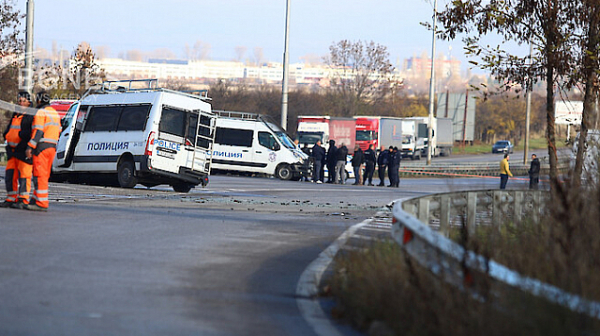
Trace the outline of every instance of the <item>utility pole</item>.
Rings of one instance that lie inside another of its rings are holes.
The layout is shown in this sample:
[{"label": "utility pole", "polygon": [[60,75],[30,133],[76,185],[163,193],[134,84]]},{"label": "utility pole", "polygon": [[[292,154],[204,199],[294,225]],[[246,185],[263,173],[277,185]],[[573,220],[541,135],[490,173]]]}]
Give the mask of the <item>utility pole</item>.
[{"label": "utility pole", "polygon": [[[531,105],[531,100],[532,84],[533,82],[531,78],[531,70],[528,77],[528,89],[526,95],[526,130],[524,147],[524,151],[523,164],[527,164],[529,144],[530,132],[530,127]],[[533,45],[530,40],[530,67],[532,64]]]},{"label": "utility pole", "polygon": [[25,90],[31,94],[33,94],[33,85],[32,81],[33,77],[33,34],[34,12],[34,0],[27,0],[26,19],[26,39],[25,60],[24,79],[23,86],[24,90]]},{"label": "utility pole", "polygon": [[426,164],[431,166],[432,148],[433,133],[434,107],[435,81],[435,61],[436,39],[437,17],[437,0],[435,0],[434,3],[433,28],[432,45],[431,70],[431,73],[429,95],[429,112],[428,135],[428,143],[427,160]]},{"label": "utility pole", "polygon": [[283,63],[283,69],[282,92],[282,96],[281,119],[281,127],[285,130],[287,129],[288,95],[288,88],[289,58],[288,52],[289,36],[289,26],[290,4],[290,0],[287,0],[286,3],[285,38],[284,46]]}]

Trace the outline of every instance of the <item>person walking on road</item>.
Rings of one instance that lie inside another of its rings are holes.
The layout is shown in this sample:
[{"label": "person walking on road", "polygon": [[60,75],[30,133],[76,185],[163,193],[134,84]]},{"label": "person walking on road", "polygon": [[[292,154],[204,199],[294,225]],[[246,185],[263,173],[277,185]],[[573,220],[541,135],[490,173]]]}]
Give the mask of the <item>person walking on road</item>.
[{"label": "person walking on road", "polygon": [[528,172],[530,180],[529,183],[529,189],[537,190],[538,188],[539,183],[540,165],[539,159],[538,159],[536,154],[532,154],[531,159],[532,157],[532,160],[530,164],[530,168]]},{"label": "person walking on road", "polygon": [[323,172],[324,168],[323,164],[325,160],[326,155],[325,150],[321,145],[321,141],[319,139],[315,144],[312,149],[311,156],[313,159],[313,182],[318,183],[323,183]]},{"label": "person walking on road", "polygon": [[513,178],[513,174],[510,172],[509,165],[509,155],[507,152],[505,155],[504,153],[504,158],[500,163],[500,189],[505,189],[508,181],[509,176]]},{"label": "person walking on road", "polygon": [[336,158],[335,175],[335,179],[334,183],[339,184],[345,184],[346,176],[345,167],[347,159],[348,150],[344,143],[341,143],[340,147],[336,151]]},{"label": "person walking on road", "polygon": [[355,183],[352,184],[354,185],[362,185],[362,166],[365,162],[365,157],[364,153],[358,144],[357,146],[356,144],[353,156],[351,161],[353,168],[355,179]]},{"label": "person walking on road", "polygon": [[37,106],[38,110],[33,119],[31,139],[26,150],[26,157],[33,159],[33,197],[25,209],[37,211],[47,211],[49,206],[48,189],[48,181],[50,176],[52,163],[56,153],[56,149],[61,129],[60,118],[58,114],[50,105],[50,97],[45,91],[41,91],[36,96],[38,102]]},{"label": "person walking on road", "polygon": [[23,91],[18,93],[18,104],[25,109],[22,111],[16,111],[13,113],[9,124],[3,135],[7,143],[6,150],[8,160],[5,173],[5,181],[7,193],[7,198],[0,206],[1,207],[23,208],[29,203],[30,195],[32,171],[32,161],[26,157],[26,151],[28,142],[30,141],[33,121],[33,115],[27,113],[26,108],[32,106],[30,93]]},{"label": "person walking on road", "polygon": [[399,187],[399,170],[401,159],[401,153],[399,152],[397,147],[390,146],[389,164],[388,172],[390,183],[389,187]]},{"label": "person walking on road", "polygon": [[377,158],[378,170],[378,175],[380,182],[377,186],[385,186],[385,173],[388,165],[389,155],[390,152],[382,145],[380,149],[380,152]]},{"label": "person walking on road", "polygon": [[375,168],[375,165],[377,161],[377,157],[375,152],[373,149],[373,145],[369,145],[369,148],[364,152],[365,160],[365,175],[363,181],[363,185],[364,185],[368,182],[368,186],[373,186],[372,179],[373,181],[373,176]]},{"label": "person walking on road", "polygon": [[326,156],[326,161],[328,172],[328,179],[327,183],[334,183],[335,181],[335,169],[337,161],[336,151],[337,149],[335,145],[335,140],[329,140],[329,147]]}]

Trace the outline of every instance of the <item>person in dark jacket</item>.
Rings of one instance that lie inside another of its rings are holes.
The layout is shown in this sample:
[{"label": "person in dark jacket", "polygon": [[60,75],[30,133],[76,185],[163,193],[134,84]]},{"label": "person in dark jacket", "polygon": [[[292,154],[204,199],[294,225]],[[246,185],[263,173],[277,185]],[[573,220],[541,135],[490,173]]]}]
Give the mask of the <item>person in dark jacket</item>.
[{"label": "person in dark jacket", "polygon": [[318,140],[313,147],[311,152],[311,156],[313,159],[313,182],[318,183],[323,183],[323,170],[324,170],[323,166],[324,160],[325,162],[326,155],[325,151],[323,147],[321,147],[321,142],[322,141]]},{"label": "person in dark jacket", "polygon": [[537,191],[539,183],[540,165],[539,159],[537,158],[536,154],[532,154],[532,160],[531,162],[529,172],[528,170],[530,180],[529,185],[529,189],[533,189]]},{"label": "person in dark jacket", "polygon": [[388,173],[390,181],[390,185],[387,187],[399,187],[399,170],[401,159],[401,153],[399,152],[397,147],[390,147],[390,152],[388,169]]},{"label": "person in dark jacket", "polygon": [[376,160],[377,162],[377,157],[375,152],[373,149],[373,145],[369,145],[369,148],[364,152],[366,165],[365,166],[365,174],[363,182],[363,186],[367,181],[368,179],[368,184],[369,186],[373,186],[373,185],[372,181],[375,168]]},{"label": "person in dark jacket", "polygon": [[348,154],[348,150],[344,143],[341,143],[340,147],[336,151],[336,158],[335,175],[335,179],[334,183],[339,184],[345,184],[346,176],[345,166],[346,164]]},{"label": "person in dark jacket", "polygon": [[378,174],[380,182],[377,186],[385,186],[385,173],[388,165],[389,155],[390,152],[382,145],[380,149],[380,152],[377,158],[378,170]]},{"label": "person in dark jacket", "polygon": [[356,144],[354,153],[351,161],[353,168],[355,179],[355,183],[352,185],[362,185],[362,166],[365,162],[365,157],[364,153],[361,148],[357,145]]},{"label": "person in dark jacket", "polygon": [[326,155],[326,162],[328,170],[328,179],[327,183],[334,183],[335,179],[335,170],[337,159],[336,153],[337,149],[335,145],[335,141],[333,140],[329,140],[329,148]]},{"label": "person in dark jacket", "polygon": [[[5,181],[7,193],[7,198],[0,206],[1,207],[23,208],[29,203],[31,187],[31,180],[33,171],[32,160],[26,157],[26,153],[27,145],[31,138],[32,131],[33,115],[28,113],[23,108],[23,111],[17,111],[13,113],[9,124],[3,134],[7,142],[6,151],[8,159],[5,174]],[[22,108],[32,107],[31,97],[28,92],[23,91],[18,93],[18,103]]]}]

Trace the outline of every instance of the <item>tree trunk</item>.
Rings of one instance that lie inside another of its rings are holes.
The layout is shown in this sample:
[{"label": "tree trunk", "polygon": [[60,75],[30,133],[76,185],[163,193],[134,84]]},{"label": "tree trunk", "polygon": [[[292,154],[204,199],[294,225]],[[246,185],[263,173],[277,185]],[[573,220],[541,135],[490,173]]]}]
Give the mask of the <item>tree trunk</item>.
[{"label": "tree trunk", "polygon": [[590,8],[590,12],[589,25],[587,33],[587,44],[584,53],[584,76],[585,90],[583,111],[581,127],[578,142],[578,149],[576,155],[576,160],[575,167],[572,178],[572,187],[580,187],[586,149],[586,143],[588,130],[592,128],[597,118],[598,82],[597,68],[598,66],[598,49],[600,46],[600,32],[599,28],[600,20],[600,6],[595,4],[589,4]]}]

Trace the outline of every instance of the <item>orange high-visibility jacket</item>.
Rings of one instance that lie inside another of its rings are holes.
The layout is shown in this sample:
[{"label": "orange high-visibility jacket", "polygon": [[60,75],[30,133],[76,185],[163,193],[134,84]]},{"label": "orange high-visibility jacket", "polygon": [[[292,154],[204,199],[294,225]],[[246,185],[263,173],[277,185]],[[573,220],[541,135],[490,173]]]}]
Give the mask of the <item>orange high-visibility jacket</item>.
[{"label": "orange high-visibility jacket", "polygon": [[6,151],[9,158],[14,156],[20,160],[24,161],[26,160],[25,151],[31,136],[33,116],[25,114],[13,113],[11,121],[3,135],[7,142],[7,146]]},{"label": "orange high-visibility jacket", "polygon": [[48,106],[43,109],[38,110],[33,119],[32,130],[33,131],[31,139],[28,144],[29,147],[33,149],[37,154],[47,148],[56,147],[60,135],[61,129],[60,116],[52,107]]}]

